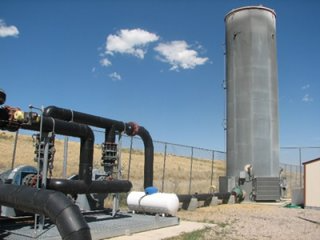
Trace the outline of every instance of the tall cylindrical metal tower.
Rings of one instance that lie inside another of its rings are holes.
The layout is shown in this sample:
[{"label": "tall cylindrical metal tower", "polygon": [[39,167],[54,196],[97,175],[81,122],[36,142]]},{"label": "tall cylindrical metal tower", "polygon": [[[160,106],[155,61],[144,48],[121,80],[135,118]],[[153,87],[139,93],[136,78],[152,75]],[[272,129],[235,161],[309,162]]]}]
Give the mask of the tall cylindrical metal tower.
[{"label": "tall cylindrical metal tower", "polygon": [[271,9],[260,6],[250,6],[232,10],[225,16],[226,32],[226,73],[227,95],[227,176],[233,176],[237,177],[247,164],[251,164],[255,177],[275,177],[279,176],[279,157],[278,122],[278,86],[277,67],[276,44],[276,13]]}]

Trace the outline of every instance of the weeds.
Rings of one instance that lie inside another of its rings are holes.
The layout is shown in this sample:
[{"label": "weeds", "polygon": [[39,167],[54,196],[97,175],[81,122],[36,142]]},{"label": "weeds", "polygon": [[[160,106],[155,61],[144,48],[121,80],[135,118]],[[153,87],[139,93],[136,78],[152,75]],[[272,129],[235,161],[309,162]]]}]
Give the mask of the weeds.
[{"label": "weeds", "polygon": [[168,240],[198,240],[205,239],[206,234],[212,229],[210,227],[206,227],[203,229],[197,230],[190,233],[183,233],[180,235],[175,237],[167,238],[165,239]]}]

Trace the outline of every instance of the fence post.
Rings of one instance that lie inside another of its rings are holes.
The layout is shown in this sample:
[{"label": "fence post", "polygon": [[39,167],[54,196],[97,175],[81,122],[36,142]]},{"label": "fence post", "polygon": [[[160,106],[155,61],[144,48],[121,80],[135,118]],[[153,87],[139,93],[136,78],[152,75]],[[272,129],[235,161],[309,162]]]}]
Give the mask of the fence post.
[{"label": "fence post", "polygon": [[292,193],[293,183],[293,178],[294,180],[293,173],[294,175],[292,168],[293,170],[293,165],[290,164],[290,190]]},{"label": "fence post", "polygon": [[62,177],[65,178],[67,177],[67,167],[68,151],[68,144],[69,138],[70,137],[66,136],[64,138],[64,147],[63,158],[63,162]]},{"label": "fence post", "polygon": [[212,152],[212,157],[211,172],[211,179],[210,186],[212,186],[213,182],[214,167],[214,156],[215,158],[214,149]]},{"label": "fence post", "polygon": [[299,171],[300,185],[300,189],[302,186],[302,156],[301,147],[299,147]]},{"label": "fence post", "polygon": [[12,170],[14,169],[16,154],[17,145],[19,133],[19,130],[17,130],[15,136],[13,148],[12,162],[11,166],[11,170]]},{"label": "fence post", "polygon": [[164,192],[164,188],[165,174],[166,163],[167,147],[167,143],[165,143],[164,150],[164,158],[163,167],[162,182],[162,190],[160,191]]},{"label": "fence post", "polygon": [[130,142],[129,156],[128,163],[128,173],[127,180],[130,180],[130,175],[131,165],[131,161],[132,157],[131,159],[132,152],[133,142],[133,138],[131,135]]},{"label": "fence post", "polygon": [[191,190],[192,178],[192,174],[193,160],[193,152],[194,148],[192,146],[191,148],[191,157],[190,170],[189,185],[189,189],[188,193],[191,194]]}]

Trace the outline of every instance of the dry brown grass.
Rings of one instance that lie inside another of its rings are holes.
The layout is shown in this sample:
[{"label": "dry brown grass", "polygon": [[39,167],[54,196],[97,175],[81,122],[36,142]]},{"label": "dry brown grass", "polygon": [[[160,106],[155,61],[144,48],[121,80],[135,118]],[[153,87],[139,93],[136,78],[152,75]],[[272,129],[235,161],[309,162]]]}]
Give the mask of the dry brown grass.
[{"label": "dry brown grass", "polygon": [[[166,155],[166,165],[164,179],[164,191],[169,192],[184,193],[188,193],[189,189],[190,169],[190,158],[172,155]],[[202,193],[208,192],[211,186],[211,161],[204,159],[193,159],[191,193],[197,192]],[[19,135],[16,155],[15,166],[24,164],[28,165],[37,166],[33,159],[35,158],[32,137],[27,135]],[[139,151],[133,151],[131,158],[131,165],[129,178],[133,185],[133,190],[143,190],[144,153]],[[14,138],[14,133],[0,131],[0,169],[10,169],[12,162],[12,157]],[[68,150],[67,177],[78,172],[79,155],[80,143],[69,141]],[[53,177],[62,177],[64,140],[56,139],[55,145],[56,151],[54,163]],[[164,156],[160,153],[155,153],[154,158],[154,185],[161,190],[162,186]],[[225,175],[225,162],[220,160],[214,160],[214,171],[213,185],[218,186],[218,177]],[[124,179],[128,179],[129,153],[128,149],[123,149],[121,153],[122,168],[122,175]],[[94,149],[94,168],[101,168],[100,163],[101,153],[100,146],[96,145]]]}]

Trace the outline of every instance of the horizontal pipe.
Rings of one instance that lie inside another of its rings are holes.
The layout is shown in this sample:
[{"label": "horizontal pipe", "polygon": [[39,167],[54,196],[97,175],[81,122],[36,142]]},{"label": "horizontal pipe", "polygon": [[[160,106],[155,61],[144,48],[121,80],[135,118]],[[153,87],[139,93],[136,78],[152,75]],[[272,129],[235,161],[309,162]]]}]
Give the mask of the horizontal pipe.
[{"label": "horizontal pipe", "polygon": [[191,198],[195,198],[199,201],[206,201],[212,199],[212,196],[213,198],[214,194],[195,194],[191,195],[187,194],[180,194],[182,195],[178,195],[179,202],[186,202],[191,200]]},{"label": "horizontal pipe", "polygon": [[113,126],[117,131],[121,132],[125,131],[126,134],[130,136],[133,134],[133,130],[132,126],[128,123],[126,123],[119,121],[106,118],[93,115],[67,109],[61,108],[54,106],[49,106],[44,109],[44,116],[51,117],[58,119],[60,119],[66,121],[71,121],[75,122],[89,125],[104,129],[109,128]]},{"label": "horizontal pipe", "polygon": [[78,207],[67,197],[63,193],[55,191],[43,189],[38,189],[26,186],[22,186],[10,184],[0,184],[0,205],[11,207],[22,211],[39,214],[42,214],[48,217],[56,226],[63,240],[91,240],[90,228],[84,219]]},{"label": "horizontal pipe", "polygon": [[182,194],[178,195],[179,202],[187,202],[191,200],[191,198],[195,198],[199,201],[207,201],[211,199],[213,198],[211,197],[217,197],[219,199],[227,199],[229,198],[231,194],[230,192],[222,193],[217,192],[217,193],[210,194],[212,193],[207,194],[205,193],[189,195],[190,194]]},{"label": "horizontal pipe", "polygon": [[145,155],[144,178],[144,187],[153,186],[153,170],[154,154],[154,150],[153,141],[149,133],[145,128],[138,125],[134,123],[127,123],[97,116],[92,115],[75,111],[68,109],[61,108],[54,106],[50,106],[45,108],[44,112],[44,116],[56,118],[66,121],[72,121],[89,125],[105,129],[113,128],[120,132],[124,131],[127,135],[132,136],[137,135],[141,137],[143,141],[145,150]]},{"label": "horizontal pipe", "polygon": [[[69,136],[78,137],[81,139],[80,151],[79,174],[79,179],[84,181],[91,184],[92,178],[93,157],[94,145],[94,135],[92,129],[86,125],[80,124],[81,123],[68,122],[57,119],[54,119],[50,117],[42,117],[42,128],[44,132],[54,132],[58,134]],[[22,124],[20,128],[31,130],[40,131],[40,122],[33,122],[30,124]]]},{"label": "horizontal pipe", "polygon": [[101,193],[116,193],[129,192],[132,187],[132,183],[127,180],[115,180],[97,181],[93,181],[89,184],[86,184],[84,181],[80,180],[55,179],[54,179],[47,179],[47,188],[58,191],[68,194],[78,194]]}]

